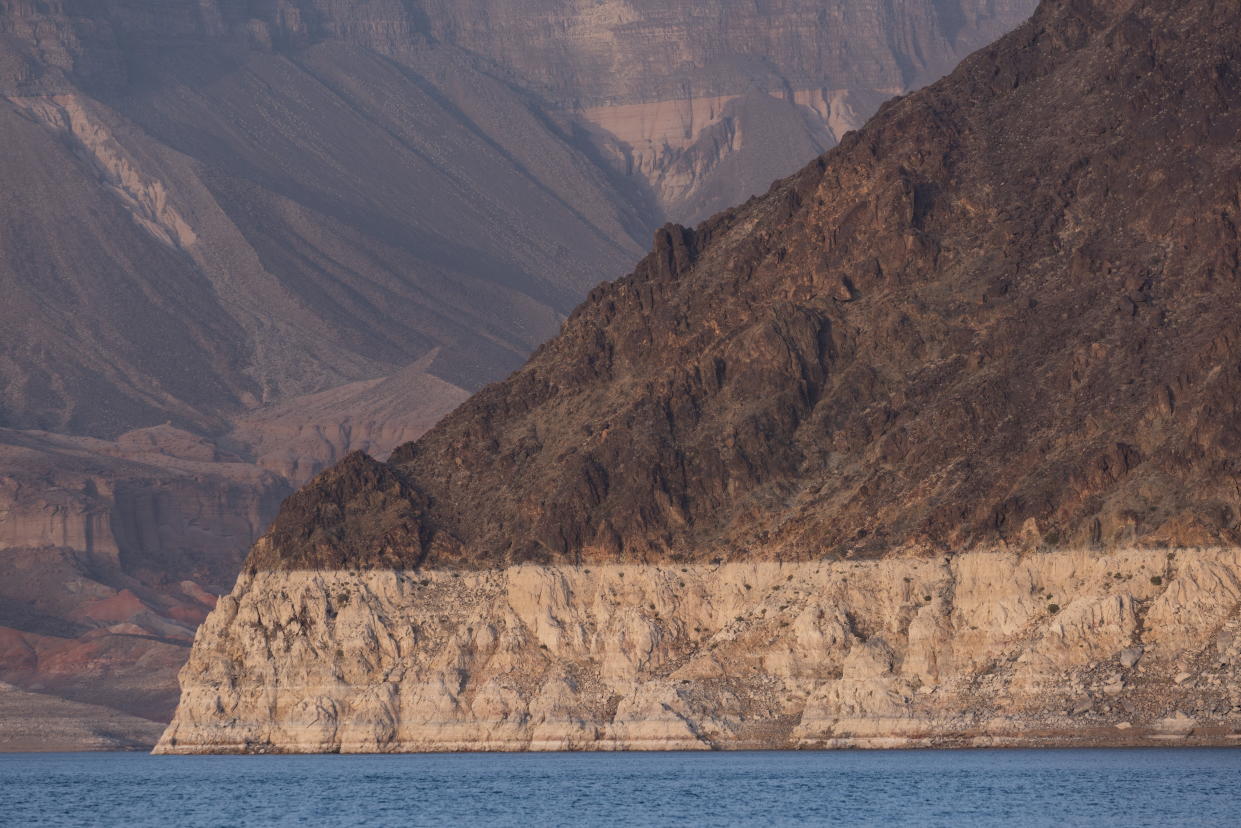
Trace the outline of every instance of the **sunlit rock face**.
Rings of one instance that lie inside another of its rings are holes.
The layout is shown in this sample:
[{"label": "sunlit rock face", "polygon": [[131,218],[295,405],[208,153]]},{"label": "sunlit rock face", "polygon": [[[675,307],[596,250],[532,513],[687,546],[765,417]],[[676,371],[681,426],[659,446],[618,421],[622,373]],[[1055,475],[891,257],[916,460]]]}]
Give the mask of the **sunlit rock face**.
[{"label": "sunlit rock face", "polygon": [[376,752],[481,750],[750,749],[758,748],[1149,744],[1232,744],[1241,725],[1241,625],[1241,557],[1234,551],[1196,550],[1032,553],[981,552],[938,561],[902,558],[853,563],[525,566],[483,571],[264,572],[243,578],[203,626],[182,677],[183,695],[176,717],[159,744],[158,752]]}]

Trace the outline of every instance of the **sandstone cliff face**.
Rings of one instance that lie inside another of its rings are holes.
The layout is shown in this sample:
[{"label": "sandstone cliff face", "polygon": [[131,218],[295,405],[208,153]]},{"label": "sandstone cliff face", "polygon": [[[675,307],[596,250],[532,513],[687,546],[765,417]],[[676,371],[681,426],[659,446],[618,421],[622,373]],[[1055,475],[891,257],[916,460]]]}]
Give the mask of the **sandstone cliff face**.
[{"label": "sandstone cliff face", "polygon": [[166,427],[131,431],[116,441],[0,430],[0,456],[7,471],[0,479],[3,494],[0,542],[6,547],[74,549],[94,566],[163,572],[168,579],[197,578],[215,586],[228,584],[240,557],[237,544],[261,530],[273,510],[289,491],[286,482],[276,475],[221,453],[214,444],[188,433]]},{"label": "sandstone cliff face", "polygon": [[183,699],[156,752],[363,752],[457,750],[670,749],[1146,744],[1236,744],[1241,732],[1241,559],[1236,550],[1127,550],[1024,555],[984,551],[943,560],[693,565],[520,566],[486,571],[265,572],[242,578],[201,629],[182,677]]},{"label": "sandstone cliff face", "polygon": [[161,751],[338,750],[1227,743],[1238,733],[1237,644],[1241,494],[1235,485],[1239,382],[1234,293],[1241,271],[1241,84],[1231,69],[1241,57],[1241,9],[1209,0],[1046,0],[1028,23],[932,87],[885,106],[871,122],[799,174],[693,230],[669,225],[633,275],[597,289],[519,373],[482,391],[385,464],[354,453],[292,497],[250,555],[242,578],[201,629],[182,679],[184,696]]}]

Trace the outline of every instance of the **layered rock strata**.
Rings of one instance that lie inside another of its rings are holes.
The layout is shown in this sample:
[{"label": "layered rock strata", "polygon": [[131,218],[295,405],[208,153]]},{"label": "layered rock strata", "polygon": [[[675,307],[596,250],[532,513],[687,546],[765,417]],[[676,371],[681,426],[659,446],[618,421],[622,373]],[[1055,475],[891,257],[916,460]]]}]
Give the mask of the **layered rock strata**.
[{"label": "layered rock strata", "polygon": [[[280,477],[223,453],[211,442],[168,426],[129,432],[114,441],[0,430],[0,680],[25,693],[10,697],[32,724],[18,727],[17,716],[0,721],[0,749],[27,749],[36,732],[47,732],[49,744],[68,747],[77,733],[88,747],[141,744],[170,716],[176,702],[175,674],[183,663],[196,628],[235,577],[246,544],[266,523],[290,488]],[[100,718],[104,706],[117,714]]]},{"label": "layered rock strata", "polygon": [[764,190],[772,179],[786,175],[866,120],[884,99],[918,88],[948,72],[961,58],[1024,20],[1034,8],[1033,0],[946,0],[908,3],[885,0],[794,0],[770,8],[757,4],[720,5],[693,0],[601,0],[587,5],[569,0],[509,3],[428,0],[426,18],[431,34],[493,60],[562,109],[584,120],[595,144],[623,173],[648,186],[667,216],[680,222],[696,221]]},{"label": "layered rock strata", "polygon": [[1211,744],[1241,744],[1241,552],[1215,549],[1123,550],[1102,554],[1083,550],[1028,554],[981,552],[944,559],[892,558],[884,561],[667,565],[526,566],[480,571],[264,572],[243,577],[202,628],[182,676],[183,702],[156,752],[379,752],[408,751]]}]

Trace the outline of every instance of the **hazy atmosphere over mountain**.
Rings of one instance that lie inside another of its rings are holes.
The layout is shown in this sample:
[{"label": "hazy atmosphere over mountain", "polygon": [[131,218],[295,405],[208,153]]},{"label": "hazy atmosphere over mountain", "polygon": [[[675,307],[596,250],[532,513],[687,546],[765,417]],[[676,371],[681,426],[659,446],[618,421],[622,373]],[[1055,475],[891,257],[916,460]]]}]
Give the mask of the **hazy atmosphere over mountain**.
[{"label": "hazy atmosphere over mountain", "polygon": [[[353,449],[381,456],[421,433],[476,390],[516,369],[596,284],[629,271],[664,220],[695,221],[762,191],[861,125],[885,98],[924,85],[1030,14],[1034,0],[788,0],[784,2],[325,0],[0,0],[0,285],[0,680],[14,709],[47,712],[42,736],[74,746],[152,739],[150,722],[172,714],[176,677],[195,627],[236,575],[245,551],[292,489]],[[97,727],[99,709],[78,703],[101,704],[142,718]]]}]

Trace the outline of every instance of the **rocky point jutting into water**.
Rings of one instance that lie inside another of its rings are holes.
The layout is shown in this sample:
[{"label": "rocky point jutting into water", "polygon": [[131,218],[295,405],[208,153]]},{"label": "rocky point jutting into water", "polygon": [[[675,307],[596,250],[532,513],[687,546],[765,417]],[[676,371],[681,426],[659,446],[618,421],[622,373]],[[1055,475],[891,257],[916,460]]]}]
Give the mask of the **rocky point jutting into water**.
[{"label": "rocky point jutting into water", "polygon": [[633,275],[598,288],[517,375],[483,390],[385,464],[355,454],[293,496],[199,634],[182,676],[182,700],[160,752],[1042,744],[1230,743],[1241,731],[1241,485],[1241,326],[1241,238],[1241,6],[1215,0],[1045,0],[1032,20],[931,87],[885,106],[862,130],[768,193],[691,230],[669,225]]},{"label": "rocky point jutting into water", "polygon": [[[892,95],[926,84],[1030,13],[1034,0],[793,0],[776,5],[698,0],[89,0],[0,0],[0,288],[0,682],[0,702],[25,710],[45,699],[49,722],[82,710],[83,726],[53,726],[56,740],[89,731],[82,744],[140,743],[172,714],[176,674],[199,619],[235,578],[244,552],[273,517],[281,496],[355,449],[382,455],[419,435],[474,391],[517,368],[599,280],[629,271],[662,221],[694,221],[758,192],[820,153]],[[127,716],[100,716],[82,700],[115,706]],[[12,742],[13,725],[0,722],[0,748],[31,741]]]},{"label": "rocky point jutting into water", "polygon": [[245,576],[204,625],[183,676],[185,691],[176,718],[159,745],[160,752],[652,749],[1149,744],[1231,744],[1241,737],[1241,552],[1214,550],[1128,550],[1031,553],[984,551],[946,558],[906,557],[876,561],[764,562],[697,564],[516,565],[479,570],[265,571]]}]

